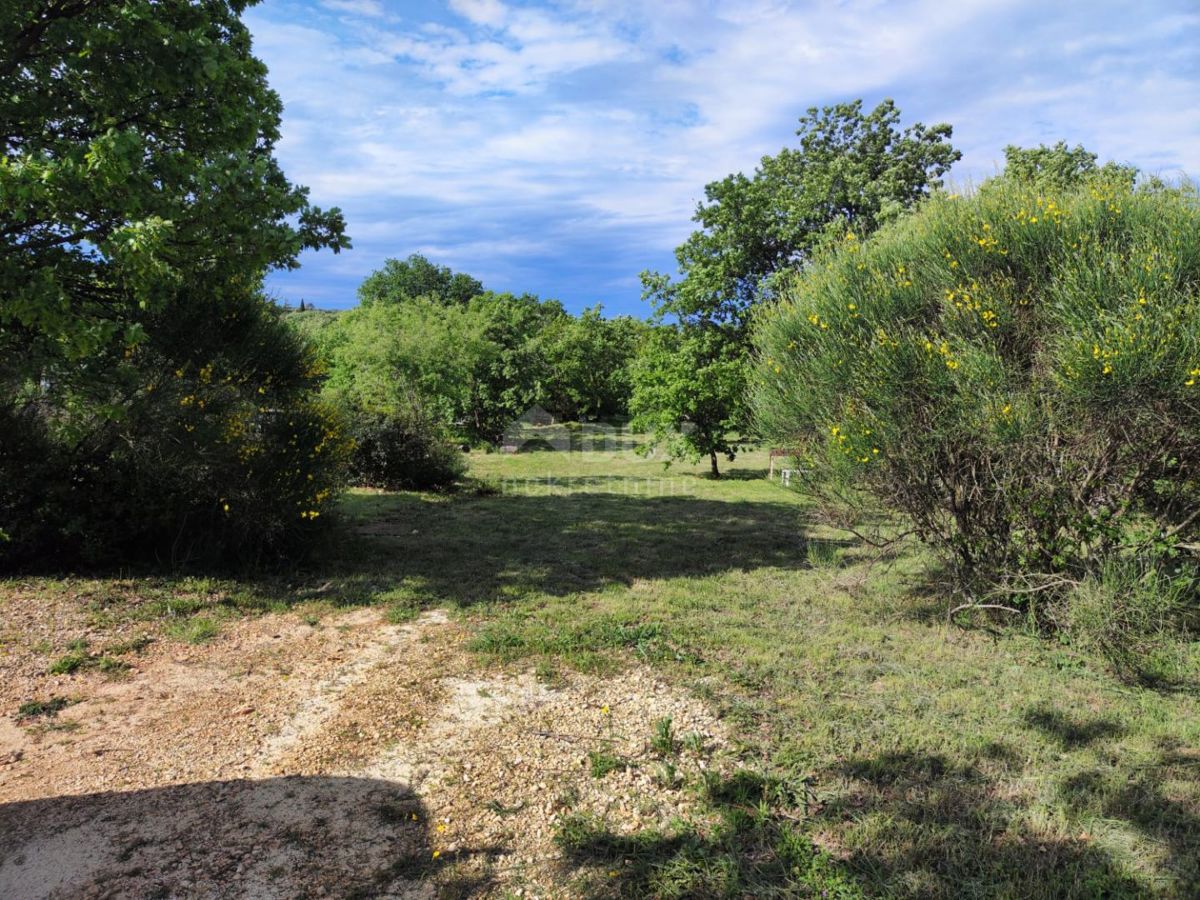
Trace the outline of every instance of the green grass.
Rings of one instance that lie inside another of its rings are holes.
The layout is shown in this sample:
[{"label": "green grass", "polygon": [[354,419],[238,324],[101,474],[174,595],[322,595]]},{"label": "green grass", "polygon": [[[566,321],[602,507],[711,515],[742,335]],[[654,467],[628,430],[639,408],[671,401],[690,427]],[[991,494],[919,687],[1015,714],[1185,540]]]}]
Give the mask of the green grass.
[{"label": "green grass", "polygon": [[71,699],[59,696],[55,696],[45,701],[28,701],[21,704],[18,708],[16,717],[18,721],[42,718],[54,718],[61,711],[73,703]]},{"label": "green grass", "polygon": [[[697,816],[659,832],[621,836],[600,820],[567,821],[560,837],[569,871],[599,896],[773,896],[1034,897],[1196,896],[1200,891],[1200,703],[1194,690],[1157,690],[1125,683],[1094,653],[1020,630],[968,629],[945,621],[950,602],[931,586],[923,554],[915,548],[882,556],[843,534],[818,527],[803,497],[765,480],[765,452],[740,458],[718,482],[704,477],[703,466],[672,467],[623,451],[472,455],[472,475],[485,489],[438,495],[353,492],[344,503],[344,539],[314,571],[261,579],[150,579],[45,581],[36,590],[82,595],[94,615],[182,628],[232,615],[299,607],[314,611],[376,603],[396,622],[436,605],[452,610],[474,630],[472,646],[486,661],[519,661],[552,678],[573,668],[602,674],[633,662],[646,663],[720,710],[746,764],[734,777],[700,779],[682,762],[659,780],[698,794]],[[693,751],[691,738],[672,735],[673,753]],[[1193,673],[1200,653],[1194,644],[1189,657]]]},{"label": "green grass", "polygon": [[124,675],[131,667],[129,663],[119,657],[140,652],[154,640],[145,634],[135,638],[110,644],[103,653],[96,654],[89,651],[88,642],[84,639],[76,639],[67,644],[67,652],[53,661],[47,669],[49,675],[64,675],[94,669],[112,677]]},{"label": "green grass", "polygon": [[194,616],[179,621],[169,626],[166,630],[168,636],[174,639],[193,644],[202,644],[215,638],[220,632],[220,624],[211,618],[200,616]]},{"label": "green grass", "polygon": [[662,757],[674,756],[678,750],[678,742],[675,734],[671,717],[665,717],[655,722],[654,731],[650,739],[650,748],[657,754]]},{"label": "green grass", "polygon": [[57,658],[49,667],[48,672],[52,675],[64,675],[74,673],[88,665],[92,661],[87,649],[87,641],[80,639],[70,643],[65,654]]},{"label": "green grass", "polygon": [[601,779],[613,772],[623,771],[631,766],[630,762],[624,758],[602,751],[589,751],[588,758],[590,771],[593,778]]},{"label": "green grass", "polygon": [[[366,589],[395,590],[398,582],[426,603],[458,607],[475,626],[474,650],[492,658],[601,672],[630,660],[646,661],[699,692],[723,712],[760,777],[775,785],[770,801],[754,801],[752,821],[744,821],[718,799],[705,802],[721,814],[725,832],[697,839],[678,833],[623,839],[593,822],[587,846],[642,861],[615,877],[615,893],[679,896],[726,892],[820,894],[826,882],[874,896],[1013,897],[1188,895],[1200,888],[1200,713],[1194,693],[1149,691],[1122,683],[1098,657],[1020,630],[999,634],[946,624],[947,601],[931,587],[919,549],[881,557],[845,535],[815,527],[803,498],[765,480],[762,454],[738,460],[724,480],[712,481],[690,466],[672,468],[622,452],[475,456],[471,474],[499,488],[493,496],[353,495],[346,509],[370,550],[361,558],[376,561],[347,574]],[[806,846],[814,864],[777,864],[779,843]]]}]

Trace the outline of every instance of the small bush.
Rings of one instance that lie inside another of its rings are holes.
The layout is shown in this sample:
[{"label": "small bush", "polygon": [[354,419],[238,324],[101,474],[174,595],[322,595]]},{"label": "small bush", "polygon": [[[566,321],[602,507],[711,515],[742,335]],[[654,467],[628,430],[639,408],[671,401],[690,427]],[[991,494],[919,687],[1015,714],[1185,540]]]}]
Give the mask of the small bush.
[{"label": "small bush", "polygon": [[1200,607],[1196,603],[1190,580],[1172,577],[1160,568],[1143,569],[1127,561],[1110,561],[1097,574],[1090,576],[1071,592],[1064,614],[1078,643],[1102,653],[1119,675],[1127,679],[1148,684],[1170,684],[1193,678],[1186,641],[1200,627]]},{"label": "small bush", "polygon": [[202,644],[216,637],[220,632],[220,626],[216,621],[205,617],[194,617],[173,624],[167,630],[168,635],[173,638],[190,644]]},{"label": "small bush", "polygon": [[651,749],[660,756],[672,756],[678,751],[678,742],[675,734],[671,717],[665,717],[655,722],[654,729],[650,742]]},{"label": "small bush", "polygon": [[57,675],[72,674],[88,665],[91,661],[91,657],[87,649],[87,642],[81,639],[72,642],[67,647],[68,652],[54,661],[47,670],[50,675]]},{"label": "small bush", "polygon": [[352,414],[352,431],[355,447],[351,460],[351,478],[360,485],[389,489],[429,489],[446,487],[456,482],[465,474],[466,464],[462,453],[452,445],[440,426],[417,407],[402,411],[385,413],[356,412]]},{"label": "small bush", "polygon": [[1126,179],[1097,177],[1068,189],[1001,176],[968,198],[941,196],[864,242],[850,232],[786,285],[781,302],[760,319],[757,338],[760,357],[755,403],[761,429],[780,445],[802,447],[812,487],[827,498],[843,499],[865,492],[909,517],[920,537],[941,551],[960,587],[972,593],[1003,591],[1018,605],[1101,572],[1105,560],[1122,557],[1147,570],[1197,545],[1200,531],[1200,208],[1192,187],[1132,187]]},{"label": "small bush", "polygon": [[318,371],[301,338],[283,323],[273,305],[256,293],[241,291],[210,295],[198,288],[183,289],[162,308],[136,323],[142,340],[115,344],[106,356],[0,401],[0,533],[0,566],[107,565],[134,560],[181,564],[250,564],[294,557],[308,547],[335,502],[344,478],[349,445],[337,412],[315,399]]}]

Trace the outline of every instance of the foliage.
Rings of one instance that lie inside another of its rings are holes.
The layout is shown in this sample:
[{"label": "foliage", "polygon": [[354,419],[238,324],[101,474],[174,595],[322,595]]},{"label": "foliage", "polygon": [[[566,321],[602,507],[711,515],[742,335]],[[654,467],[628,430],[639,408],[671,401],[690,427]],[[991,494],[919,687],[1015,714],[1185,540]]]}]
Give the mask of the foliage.
[{"label": "foliage", "polygon": [[558,302],[543,302],[532,296],[486,293],[472,299],[464,306],[445,307],[437,299],[423,298],[398,303],[365,305],[341,315],[331,333],[323,339],[329,370],[327,394],[343,407],[393,412],[408,408],[414,397],[434,418],[473,442],[497,441],[507,425],[536,403],[548,371],[537,340],[546,324],[566,316]]},{"label": "foliage", "polygon": [[272,156],[282,106],[265,81],[265,66],[250,54],[250,34],[237,17],[246,3],[131,0],[120,5],[83,2],[48,4],[17,0],[0,23],[0,132],[5,136],[0,175],[0,230],[6,239],[0,256],[0,283],[6,285],[0,311],[21,375],[44,378],[121,342],[135,343],[141,333],[125,314],[143,307],[160,307],[176,286],[200,278],[215,282],[246,278],[273,266],[292,266],[302,247],[345,246],[340,215],[309,207],[304,189],[289,184]]},{"label": "foliage", "polygon": [[273,157],[281,106],[250,50],[250,34],[239,19],[244,2],[37,3],[18,0],[0,21],[0,235],[0,420],[7,436],[0,453],[0,528],[10,539],[0,555],[27,560],[59,551],[61,563],[77,554],[96,562],[150,554],[180,558],[232,549],[250,557],[282,548],[320,513],[338,476],[326,463],[337,426],[312,400],[307,358],[256,290],[265,270],[293,266],[303,247],[347,247],[341,215],[309,206],[306,191],[287,182]]},{"label": "foliage", "polygon": [[359,485],[390,489],[430,489],[451,485],[465,474],[466,464],[462,453],[450,443],[439,424],[429,418],[416,403],[408,409],[389,413],[357,411],[352,420],[352,434],[355,445],[350,468],[352,480]]},{"label": "foliage", "polygon": [[1014,603],[1036,599],[1041,591],[1077,580],[1115,554],[1167,563],[1200,538],[1200,310],[1200,213],[1191,187],[1134,189],[1124,177],[1111,181],[1101,174],[1059,191],[1023,177],[995,178],[970,199],[942,196],[865,243],[850,231],[826,259],[789,281],[784,300],[761,324],[756,409],[763,431],[787,446],[804,447],[811,483],[828,494],[866,490],[910,518],[920,536],[941,550],[961,586],[1011,590]]},{"label": "foliage", "polygon": [[1059,141],[1052,148],[1042,144],[1035,148],[1026,148],[1010,145],[1005,148],[1005,177],[1049,190],[1060,190],[1074,186],[1091,179],[1097,179],[1110,184],[1122,184],[1132,187],[1138,174],[1136,168],[1109,162],[1102,167],[1096,165],[1098,156],[1080,145],[1069,149],[1064,141]]},{"label": "foliage", "polygon": [[[752,177],[739,173],[709,185],[693,219],[701,226],[676,251],[681,281],[658,273],[642,273],[644,292],[661,318],[673,317],[684,332],[701,331],[679,342],[695,363],[718,359],[722,377],[693,391],[704,409],[679,404],[662,406],[657,412],[666,429],[658,432],[663,438],[689,425],[697,429],[685,442],[668,437],[668,447],[710,456],[715,475],[717,454],[733,452],[725,438],[713,426],[723,419],[744,432],[743,401],[746,368],[731,362],[748,351],[747,327],[757,302],[772,295],[771,280],[777,272],[804,262],[833,229],[852,228],[865,235],[928,195],[960,154],[949,145],[950,125],[898,127],[900,113],[889,99],[865,115],[860,101],[812,110],[800,120],[798,148],[785,148],[775,157],[764,157]],[[676,366],[675,371],[685,379],[705,380],[713,373]],[[648,364],[639,369],[660,386],[666,369]],[[664,391],[659,387],[660,396],[679,401],[687,389]],[[722,340],[731,346],[717,349]]]},{"label": "foliage", "polygon": [[367,277],[358,289],[360,303],[366,307],[376,303],[395,303],[418,298],[428,298],[447,306],[463,305],[484,292],[482,283],[467,274],[452,272],[448,267],[436,265],[419,254],[412,254],[405,260],[387,259],[383,267]]},{"label": "foliage", "polygon": [[631,391],[630,365],[650,328],[645,322],[626,316],[606,320],[598,307],[584,310],[578,317],[563,317],[550,322],[539,337],[548,375],[540,392],[539,403],[558,418],[568,421],[622,418],[628,414]]},{"label": "foliage", "polygon": [[13,540],[3,547],[12,562],[57,558],[99,564],[118,559],[151,558],[177,563],[214,558],[252,562],[301,550],[335,500],[350,449],[339,417],[326,405],[314,401],[317,371],[303,342],[280,322],[278,311],[256,294],[215,298],[208,292],[182,295],[163,310],[140,317],[146,339],[114,359],[93,360],[89,370],[94,377],[50,382],[19,410],[5,409],[2,422],[9,437],[0,450],[0,470],[21,475],[4,479],[0,499]]},{"label": "foliage", "polygon": [[393,414],[406,409],[415,395],[440,421],[454,422],[469,402],[471,369],[484,351],[482,329],[462,307],[445,308],[429,298],[402,303],[361,306],[340,314],[315,337],[327,370],[325,396],[343,409],[361,409]]},{"label": "foliage", "polygon": [[683,459],[692,462],[708,456],[712,476],[719,477],[718,455],[724,455],[732,462],[738,449],[730,436],[744,423],[743,390],[748,359],[739,341],[729,338],[727,327],[715,326],[682,328],[660,327],[649,334],[631,367],[633,391],[630,402],[634,428],[651,433],[653,445],[665,447],[669,459]]},{"label": "foliage", "polygon": [[1171,577],[1160,567],[1148,567],[1135,560],[1108,559],[1070,592],[1065,608],[1065,623],[1078,644],[1097,652],[1107,659],[1117,673],[1128,680],[1153,685],[1172,686],[1190,680],[1187,645],[1200,631],[1200,608],[1187,580]]},{"label": "foliage", "polygon": [[701,226],[675,252],[683,279],[676,284],[656,273],[644,276],[647,293],[657,304],[680,316],[743,324],[771,274],[805,260],[831,225],[865,234],[929,194],[960,155],[948,142],[953,129],[944,123],[929,128],[919,123],[899,131],[900,112],[889,99],[864,116],[861,100],[820,109],[812,108],[800,120],[798,148],[784,148],[774,157],[764,157],[752,177],[737,173],[705,186],[706,202],[699,204],[694,220]]},{"label": "foliage", "polygon": [[650,326],[628,317],[604,319],[598,306],[576,317],[567,314],[560,303],[532,296],[482,292],[460,303],[447,303],[442,297],[429,294],[386,302],[367,302],[345,313],[291,312],[287,319],[313,343],[328,370],[326,396],[344,409],[393,413],[420,405],[423,417],[471,443],[497,443],[508,426],[535,405],[562,419],[620,418],[627,413],[630,389],[629,364]]}]

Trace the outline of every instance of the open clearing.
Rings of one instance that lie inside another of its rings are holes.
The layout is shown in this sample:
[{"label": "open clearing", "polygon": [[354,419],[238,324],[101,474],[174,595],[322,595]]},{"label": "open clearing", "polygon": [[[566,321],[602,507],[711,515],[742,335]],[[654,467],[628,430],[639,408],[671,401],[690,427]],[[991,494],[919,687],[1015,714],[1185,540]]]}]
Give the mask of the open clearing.
[{"label": "open clearing", "polygon": [[765,455],[747,456],[718,482],[621,452],[473,456],[473,474],[498,490],[454,495],[355,493],[346,503],[354,538],[314,571],[287,579],[25,578],[0,585],[0,896],[510,896],[898,895],[917,896],[1194,896],[1200,888],[1200,717],[1194,691],[1158,692],[1118,682],[1097,659],[1026,634],[949,626],[915,551],[882,559],[841,536],[810,527],[804,499],[764,480]]}]

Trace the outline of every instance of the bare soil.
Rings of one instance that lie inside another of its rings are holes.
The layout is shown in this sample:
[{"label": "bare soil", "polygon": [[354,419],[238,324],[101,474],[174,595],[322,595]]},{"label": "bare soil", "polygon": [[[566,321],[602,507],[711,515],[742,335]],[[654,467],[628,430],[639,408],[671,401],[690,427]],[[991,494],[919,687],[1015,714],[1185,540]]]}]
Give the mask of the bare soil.
[{"label": "bare soil", "polygon": [[[211,643],[195,646],[158,637],[115,676],[90,667],[70,675],[48,675],[49,643],[84,625],[69,604],[48,605],[17,596],[5,605],[5,639],[0,644],[0,897],[300,897],[569,896],[606,874],[569,866],[553,840],[562,816],[591,812],[619,833],[667,825],[676,816],[698,817],[693,795],[662,776],[650,742],[657,721],[670,716],[675,735],[699,734],[675,763],[683,775],[728,764],[727,741],[720,722],[700,704],[638,665],[604,677],[565,673],[546,684],[524,669],[487,669],[465,648],[468,630],[436,610],[404,625],[387,624],[377,610],[362,609],[307,624],[296,614],[275,614],[231,621]],[[54,715],[20,716],[21,704],[60,697],[71,703]],[[594,777],[589,753],[603,753],[629,765]]]}]

